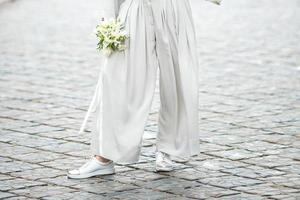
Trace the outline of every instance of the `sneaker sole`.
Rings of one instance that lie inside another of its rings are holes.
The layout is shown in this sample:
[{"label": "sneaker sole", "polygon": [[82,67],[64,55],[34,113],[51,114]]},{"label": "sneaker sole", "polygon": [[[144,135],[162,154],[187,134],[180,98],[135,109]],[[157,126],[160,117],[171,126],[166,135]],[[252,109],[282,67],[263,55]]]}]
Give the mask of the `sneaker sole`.
[{"label": "sneaker sole", "polygon": [[115,173],[115,169],[103,169],[105,170],[100,170],[92,172],[93,173],[83,174],[76,175],[72,174],[67,174],[67,177],[71,179],[80,179],[89,178],[94,176],[103,175],[110,175]]}]

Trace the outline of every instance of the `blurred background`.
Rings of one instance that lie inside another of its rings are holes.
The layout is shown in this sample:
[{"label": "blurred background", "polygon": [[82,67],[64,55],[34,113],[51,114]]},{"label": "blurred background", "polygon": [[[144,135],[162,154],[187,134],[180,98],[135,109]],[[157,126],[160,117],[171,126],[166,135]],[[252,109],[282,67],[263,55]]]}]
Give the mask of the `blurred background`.
[{"label": "blurred background", "polygon": [[96,48],[96,38],[93,32],[100,19],[101,1],[95,0],[0,0],[0,198],[16,198],[75,199],[79,196],[87,198],[146,199],[198,199],[205,198],[240,199],[299,199],[300,187],[300,34],[300,0],[224,0],[222,5],[218,6],[202,0],[190,0],[195,21],[200,68],[199,109],[199,140],[202,153],[187,164],[179,164],[173,173],[166,175],[153,173],[153,164],[159,102],[159,92],[157,88],[149,119],[146,126],[140,163],[126,166],[120,165],[116,167],[120,175],[77,182],[65,180],[65,170],[80,165],[89,154],[89,146],[90,132],[77,134],[93,94],[101,65],[101,57]]}]

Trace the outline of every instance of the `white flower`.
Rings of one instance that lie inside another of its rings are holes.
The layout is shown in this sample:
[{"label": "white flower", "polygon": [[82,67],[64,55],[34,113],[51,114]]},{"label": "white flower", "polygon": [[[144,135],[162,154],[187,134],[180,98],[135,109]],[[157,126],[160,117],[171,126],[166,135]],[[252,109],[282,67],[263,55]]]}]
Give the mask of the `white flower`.
[{"label": "white flower", "polygon": [[108,56],[112,54],[115,51],[121,51],[125,49],[126,48],[125,43],[125,41],[128,37],[125,31],[124,30],[124,25],[118,20],[113,19],[109,19],[100,23],[96,28],[96,36],[98,37],[99,41],[98,45],[98,49]]}]

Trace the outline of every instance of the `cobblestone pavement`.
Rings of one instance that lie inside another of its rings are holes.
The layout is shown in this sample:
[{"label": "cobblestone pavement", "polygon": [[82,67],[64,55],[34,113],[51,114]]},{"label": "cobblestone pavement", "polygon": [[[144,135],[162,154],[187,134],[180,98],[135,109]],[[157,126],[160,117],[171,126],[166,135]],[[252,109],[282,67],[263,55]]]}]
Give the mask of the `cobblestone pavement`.
[{"label": "cobblestone pavement", "polygon": [[154,173],[154,150],[159,104],[159,98],[157,90],[145,132],[140,162],[129,165],[117,165],[117,174],[83,180],[67,180],[65,174],[67,169],[82,165],[89,155],[89,143],[90,131],[79,135],[78,131],[92,96],[98,75],[100,59],[95,47],[94,26],[98,22],[100,3],[96,0],[17,0],[0,4],[0,135],[0,198],[17,199],[168,199],[176,200],[193,199],[283,199],[287,200],[300,199],[300,44],[300,4],[298,0],[224,0],[224,5],[220,7],[198,0],[192,0],[198,41],[200,66],[200,99],[199,116],[201,154],[185,164],[176,163],[176,170],[168,173]]}]

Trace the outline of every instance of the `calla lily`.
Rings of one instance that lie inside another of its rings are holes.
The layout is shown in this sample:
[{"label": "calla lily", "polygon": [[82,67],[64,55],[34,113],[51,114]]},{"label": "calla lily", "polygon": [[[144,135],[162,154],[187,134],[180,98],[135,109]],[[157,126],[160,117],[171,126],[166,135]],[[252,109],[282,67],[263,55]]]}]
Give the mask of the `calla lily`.
[{"label": "calla lily", "polygon": [[117,51],[122,51],[126,49],[125,42],[128,37],[125,31],[124,30],[125,26],[117,19],[118,20],[112,19],[110,19],[106,21],[102,21],[101,24],[97,25],[96,28],[96,35],[98,39],[97,49],[103,52],[104,55],[109,56],[114,52]]}]

